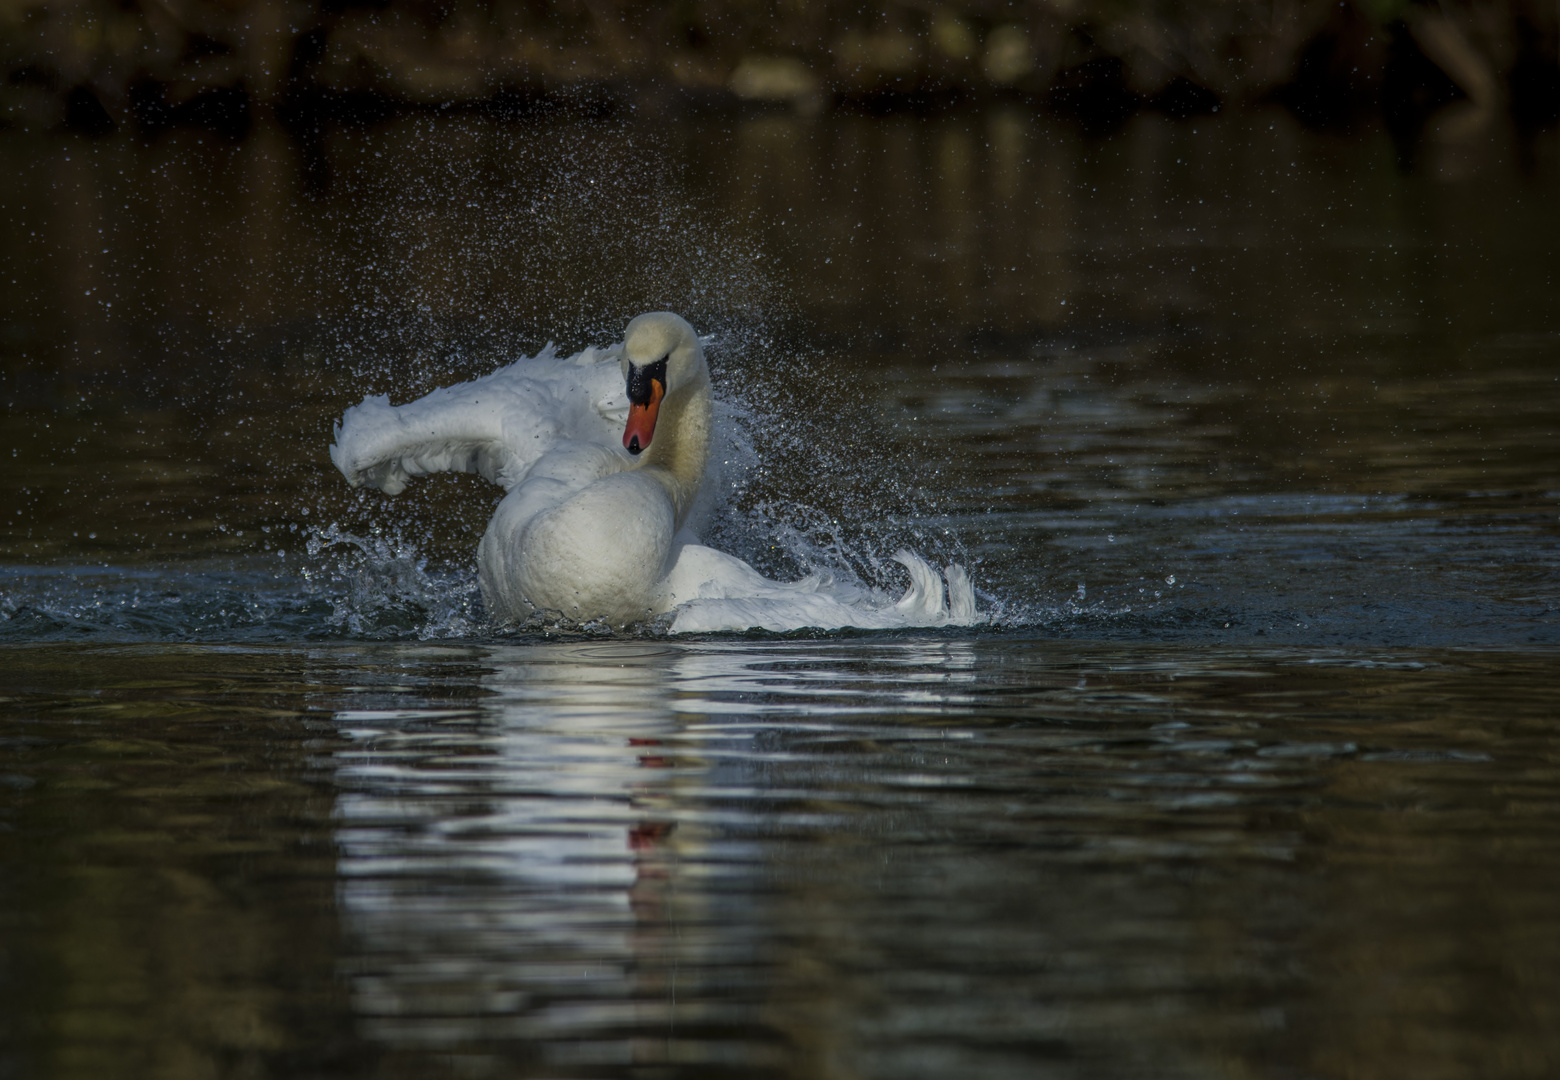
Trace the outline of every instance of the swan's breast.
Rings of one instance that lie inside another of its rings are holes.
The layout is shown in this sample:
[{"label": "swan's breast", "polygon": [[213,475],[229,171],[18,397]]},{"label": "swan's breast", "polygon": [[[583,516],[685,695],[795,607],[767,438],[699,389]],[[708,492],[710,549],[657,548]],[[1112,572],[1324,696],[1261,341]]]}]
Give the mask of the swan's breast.
[{"label": "swan's breast", "polygon": [[605,619],[617,625],[641,621],[656,613],[656,591],[664,572],[675,529],[674,506],[659,483],[635,470],[604,477],[530,519],[519,531],[513,554],[514,586],[529,607],[559,611],[574,620]]}]

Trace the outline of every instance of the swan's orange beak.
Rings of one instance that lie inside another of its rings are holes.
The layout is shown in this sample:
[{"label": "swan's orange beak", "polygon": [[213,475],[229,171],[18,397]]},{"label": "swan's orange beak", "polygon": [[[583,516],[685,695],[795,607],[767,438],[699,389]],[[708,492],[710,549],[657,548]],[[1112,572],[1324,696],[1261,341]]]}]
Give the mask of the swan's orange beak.
[{"label": "swan's orange beak", "polygon": [[653,437],[660,403],[665,393],[664,375],[661,379],[651,375],[644,380],[648,385],[642,389],[630,382],[630,395],[631,401],[628,419],[623,436],[623,445],[629,453],[636,456],[648,447]]}]

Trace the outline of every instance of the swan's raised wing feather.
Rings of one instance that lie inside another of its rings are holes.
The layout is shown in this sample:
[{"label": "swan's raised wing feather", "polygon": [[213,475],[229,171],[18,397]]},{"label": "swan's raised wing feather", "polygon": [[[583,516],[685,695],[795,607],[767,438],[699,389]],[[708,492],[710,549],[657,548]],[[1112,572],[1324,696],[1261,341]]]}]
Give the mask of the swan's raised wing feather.
[{"label": "swan's raised wing feather", "polygon": [[391,406],[387,395],[372,396],[346,411],[336,428],[330,458],[353,486],[372,485],[394,495],[403,490],[409,478],[447,471],[475,472],[508,490],[520,483],[538,459],[561,440],[616,446],[628,405],[616,348],[589,349],[566,360],[557,359],[551,345],[534,358],[524,358],[489,375],[432,393],[405,405]]}]

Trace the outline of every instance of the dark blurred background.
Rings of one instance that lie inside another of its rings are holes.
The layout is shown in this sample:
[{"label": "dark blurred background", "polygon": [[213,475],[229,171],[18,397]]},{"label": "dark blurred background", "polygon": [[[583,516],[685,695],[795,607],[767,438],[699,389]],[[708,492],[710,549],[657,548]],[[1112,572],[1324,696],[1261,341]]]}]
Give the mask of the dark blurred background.
[{"label": "dark blurred background", "polygon": [[1506,113],[1527,131],[1553,125],[1560,116],[1560,4],[1535,0],[1416,4],[1401,0],[1225,0],[1215,3],[1070,0],[860,3],[712,0],[649,4],[599,0],[6,0],[0,4],[0,122],[28,129],[68,128],[91,134],[197,126],[242,137],[259,121],[274,116],[302,134],[323,119],[375,119],[407,111],[481,111],[511,118],[563,110],[599,116],[625,109],[721,109],[747,100],[802,110],[930,111],[998,98],[1014,99],[1106,131],[1144,109],[1184,117],[1255,102],[1280,102],[1308,124],[1332,128],[1380,119],[1400,143],[1409,143],[1431,112],[1454,106],[1474,128]]}]

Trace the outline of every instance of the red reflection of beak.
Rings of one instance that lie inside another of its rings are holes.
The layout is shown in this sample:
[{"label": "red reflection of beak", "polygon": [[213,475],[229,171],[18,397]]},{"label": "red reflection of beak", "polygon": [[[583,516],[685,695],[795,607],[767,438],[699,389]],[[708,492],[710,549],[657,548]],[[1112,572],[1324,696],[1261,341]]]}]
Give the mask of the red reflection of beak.
[{"label": "red reflection of beak", "polygon": [[628,845],[631,850],[641,850],[652,849],[671,834],[675,827],[675,822],[661,822],[645,821],[628,831]]},{"label": "red reflection of beak", "polygon": [[631,403],[629,414],[623,437],[623,445],[630,454],[637,455],[649,446],[653,436],[657,418],[659,405],[664,395],[664,386],[660,381],[652,379],[649,400],[646,404]]}]

